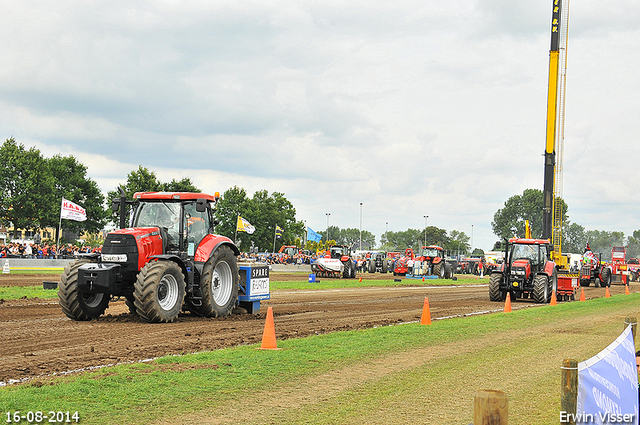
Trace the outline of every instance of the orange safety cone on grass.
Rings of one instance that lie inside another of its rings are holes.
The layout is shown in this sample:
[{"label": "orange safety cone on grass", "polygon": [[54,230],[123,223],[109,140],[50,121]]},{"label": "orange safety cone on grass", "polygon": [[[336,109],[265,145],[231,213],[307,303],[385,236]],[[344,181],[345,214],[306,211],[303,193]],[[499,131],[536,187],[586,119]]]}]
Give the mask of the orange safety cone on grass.
[{"label": "orange safety cone on grass", "polygon": [[362,277],[360,277],[359,280],[359,282],[362,282]]},{"label": "orange safety cone on grass", "polygon": [[280,350],[277,347],[275,331],[273,315],[272,307],[268,307],[265,325],[263,333],[262,341],[260,349],[269,350]]},{"label": "orange safety cone on grass", "polygon": [[551,295],[550,305],[553,306],[557,305],[557,296],[555,291],[552,291],[552,297]]},{"label": "orange safety cone on grass", "polygon": [[423,310],[421,320],[421,324],[424,325],[429,325],[431,324],[430,311],[428,299],[428,297],[425,297],[423,308]]},{"label": "orange safety cone on grass", "polygon": [[625,295],[630,295],[629,285],[627,285],[629,284],[625,285]]},{"label": "orange safety cone on grass", "polygon": [[586,301],[584,290],[584,288],[581,288],[581,293],[579,301]]},{"label": "orange safety cone on grass", "polygon": [[606,287],[605,296],[605,298],[610,298],[611,296],[609,289],[609,287]]},{"label": "orange safety cone on grass", "polygon": [[511,293],[507,292],[504,309],[503,312],[507,313],[512,311],[511,305],[511,301],[510,294]]}]

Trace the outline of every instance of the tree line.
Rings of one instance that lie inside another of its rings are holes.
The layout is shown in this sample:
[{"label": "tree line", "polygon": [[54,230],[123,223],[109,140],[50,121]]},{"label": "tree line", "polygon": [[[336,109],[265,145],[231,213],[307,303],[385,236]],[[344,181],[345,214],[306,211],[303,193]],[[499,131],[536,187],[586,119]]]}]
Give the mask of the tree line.
[{"label": "tree line", "polygon": [[[543,210],[542,212],[543,195],[541,190],[533,189],[525,189],[522,195],[514,195],[506,201],[503,208],[499,209],[494,215],[492,226],[493,232],[501,239],[494,244],[493,250],[501,250],[505,239],[525,236],[525,220],[529,221],[533,238],[540,238],[542,234]],[[562,214],[562,253],[583,253],[587,243],[592,251],[603,254],[602,259],[607,261],[611,259],[611,246],[627,246],[627,258],[637,258],[640,254],[640,230],[634,231],[632,235],[625,237],[624,232],[617,231],[587,230],[582,225],[570,222],[568,213],[568,206],[564,200],[558,198],[555,202],[561,202]]]}]

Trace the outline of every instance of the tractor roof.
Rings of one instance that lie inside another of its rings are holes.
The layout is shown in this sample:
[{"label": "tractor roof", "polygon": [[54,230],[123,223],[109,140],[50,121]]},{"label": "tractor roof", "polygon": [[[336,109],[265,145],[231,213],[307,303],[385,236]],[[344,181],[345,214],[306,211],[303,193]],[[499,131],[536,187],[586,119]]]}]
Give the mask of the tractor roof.
[{"label": "tractor roof", "polygon": [[134,199],[139,200],[159,200],[170,201],[191,200],[204,199],[215,202],[221,197],[217,191],[214,196],[202,193],[184,192],[136,192],[134,195]]},{"label": "tractor roof", "polygon": [[510,244],[526,244],[545,245],[549,245],[550,241],[546,239],[536,239],[516,238],[512,238],[508,240]]}]

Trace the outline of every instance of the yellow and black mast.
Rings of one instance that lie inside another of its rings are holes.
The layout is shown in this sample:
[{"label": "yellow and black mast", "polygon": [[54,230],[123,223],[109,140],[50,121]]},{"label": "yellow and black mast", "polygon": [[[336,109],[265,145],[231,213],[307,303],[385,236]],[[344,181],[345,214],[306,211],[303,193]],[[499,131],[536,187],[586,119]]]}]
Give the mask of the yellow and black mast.
[{"label": "yellow and black mast", "polygon": [[[566,10],[562,10],[561,0],[553,0],[549,70],[546,139],[544,174],[543,205],[543,231],[542,238],[551,240],[554,247],[554,261],[561,266],[566,266],[566,260],[562,256],[561,246],[562,242],[562,161],[564,138],[564,112],[566,81],[566,58],[568,27],[568,6],[569,0],[566,0]],[[564,66],[561,74],[561,55],[564,60]],[[562,51],[560,45],[562,40]]]}]

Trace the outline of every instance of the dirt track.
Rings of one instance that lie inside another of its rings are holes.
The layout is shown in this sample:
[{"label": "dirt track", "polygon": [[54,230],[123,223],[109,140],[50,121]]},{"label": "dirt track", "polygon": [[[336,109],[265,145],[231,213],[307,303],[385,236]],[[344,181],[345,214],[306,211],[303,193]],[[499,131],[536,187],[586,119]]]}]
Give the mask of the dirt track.
[{"label": "dirt track", "polygon": [[[431,319],[482,312],[501,310],[504,305],[488,301],[488,279],[481,280],[482,285],[452,286],[431,286],[422,282],[405,279],[406,283],[413,286],[386,288],[361,288],[307,291],[276,291],[271,293],[271,299],[262,303],[261,312],[256,315],[242,314],[223,319],[207,319],[183,315],[173,324],[150,324],[129,313],[123,301],[111,303],[104,316],[97,320],[86,322],[75,322],[64,316],[55,300],[28,299],[0,301],[0,333],[2,340],[0,347],[0,382],[47,375],[120,362],[137,361],[164,355],[194,352],[260,342],[267,307],[273,307],[276,333],[278,340],[336,331],[357,329],[420,320],[425,296],[429,298]],[[45,280],[58,280],[59,276],[43,276],[5,275],[0,277],[0,286],[21,286],[41,284]],[[585,288],[587,298],[602,297],[605,290],[601,288]],[[301,273],[293,274],[277,274],[277,280],[301,280]],[[514,309],[534,305],[527,300],[514,302]],[[625,292],[622,285],[613,285],[610,291],[612,295]],[[380,278],[380,275],[363,274],[363,279]],[[631,290],[637,292],[638,284],[631,284]]]}]

